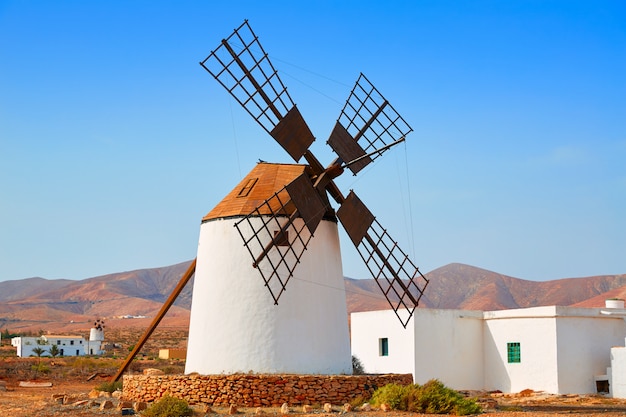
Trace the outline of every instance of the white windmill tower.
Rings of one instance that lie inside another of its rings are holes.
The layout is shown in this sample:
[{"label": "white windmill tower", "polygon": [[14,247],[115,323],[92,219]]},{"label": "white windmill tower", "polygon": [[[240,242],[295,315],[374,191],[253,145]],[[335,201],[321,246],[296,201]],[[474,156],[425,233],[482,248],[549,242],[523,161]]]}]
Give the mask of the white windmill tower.
[{"label": "white windmill tower", "polygon": [[[309,149],[314,137],[246,20],[206,58],[201,64],[287,152],[297,162],[303,157],[307,164],[258,164],[229,195],[204,217],[201,227],[195,276],[185,373],[209,374],[249,372],[264,373],[351,374],[351,364],[345,295],[337,226],[339,220],[404,327],[416,308],[428,281],[353,192],[344,197],[333,181],[346,167],[356,174],[388,148],[401,141],[412,129],[361,73],[327,142],[339,157],[325,169]],[[329,195],[339,206],[337,213],[330,204]]]}]

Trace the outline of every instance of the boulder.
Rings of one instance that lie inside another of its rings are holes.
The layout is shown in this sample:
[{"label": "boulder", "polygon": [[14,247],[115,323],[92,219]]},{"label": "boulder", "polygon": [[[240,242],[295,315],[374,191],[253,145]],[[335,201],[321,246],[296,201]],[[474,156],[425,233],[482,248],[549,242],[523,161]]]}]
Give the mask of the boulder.
[{"label": "boulder", "polygon": [[289,408],[288,403],[283,403],[280,409],[281,414],[288,414],[290,413],[290,409]]}]

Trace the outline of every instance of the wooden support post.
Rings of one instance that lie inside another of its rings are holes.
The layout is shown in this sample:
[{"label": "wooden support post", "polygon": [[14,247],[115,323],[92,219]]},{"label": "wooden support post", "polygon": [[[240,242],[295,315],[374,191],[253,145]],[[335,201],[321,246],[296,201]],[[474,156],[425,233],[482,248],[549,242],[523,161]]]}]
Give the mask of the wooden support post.
[{"label": "wooden support post", "polygon": [[196,259],[194,259],[171,294],[170,295],[140,339],[123,364],[112,378],[111,382],[117,381],[127,369],[130,364],[136,355],[141,349],[153,332],[186,285],[195,272],[196,264]]}]

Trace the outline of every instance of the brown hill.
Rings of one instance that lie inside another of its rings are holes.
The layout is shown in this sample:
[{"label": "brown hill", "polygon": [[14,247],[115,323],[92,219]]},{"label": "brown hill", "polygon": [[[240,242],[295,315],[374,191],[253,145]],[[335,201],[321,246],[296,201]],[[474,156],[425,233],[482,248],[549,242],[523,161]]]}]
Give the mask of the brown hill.
[{"label": "brown hill", "polygon": [[[0,282],[0,330],[9,329],[13,332],[45,330],[72,331],[88,329],[95,318],[105,318],[108,326],[146,327],[176,285],[189,264],[185,262],[175,265],[106,275],[78,281],[66,280],[48,280],[37,278]],[[464,264],[451,264],[431,271],[426,275],[430,282],[420,306],[428,308],[483,310],[494,310],[549,305],[570,305],[588,307],[603,306],[605,298],[626,297],[626,275],[617,275],[562,279],[542,282],[530,281],[511,277]],[[349,312],[378,310],[389,308],[375,281],[345,278],[345,287]],[[161,326],[184,327],[188,325],[192,286],[190,282],[167,315]],[[148,318],[121,319],[121,316],[144,316]]]}]

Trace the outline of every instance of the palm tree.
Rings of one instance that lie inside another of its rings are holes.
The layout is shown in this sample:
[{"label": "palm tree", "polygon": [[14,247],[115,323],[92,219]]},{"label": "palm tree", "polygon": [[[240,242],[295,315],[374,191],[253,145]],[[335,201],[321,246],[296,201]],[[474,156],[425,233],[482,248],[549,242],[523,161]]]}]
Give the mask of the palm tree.
[{"label": "palm tree", "polygon": [[30,356],[36,356],[40,359],[42,356],[46,356],[47,351],[44,349],[40,347],[36,347],[32,349],[32,352],[35,354]]},{"label": "palm tree", "polygon": [[50,356],[54,358],[57,356],[59,356],[61,352],[57,346],[53,344],[50,348],[48,353],[49,353]]}]

